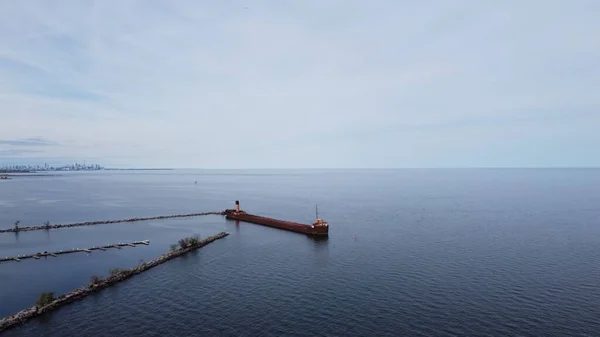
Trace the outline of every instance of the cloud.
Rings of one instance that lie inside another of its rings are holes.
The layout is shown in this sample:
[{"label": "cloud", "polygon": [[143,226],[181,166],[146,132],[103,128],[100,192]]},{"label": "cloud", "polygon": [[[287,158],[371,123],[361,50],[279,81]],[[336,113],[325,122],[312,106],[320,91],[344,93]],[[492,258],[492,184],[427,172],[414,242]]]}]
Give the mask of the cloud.
[{"label": "cloud", "polygon": [[52,146],[59,145],[55,142],[38,137],[32,137],[34,138],[29,138],[10,140],[1,140],[0,138],[0,146],[4,145],[17,146]]},{"label": "cloud", "polygon": [[451,166],[528,165],[535,150],[540,153],[538,165],[600,165],[592,155],[572,155],[594,150],[600,142],[599,134],[589,126],[599,124],[600,92],[600,24],[595,16],[600,7],[596,0],[585,0],[567,4],[562,1],[505,1],[495,4],[471,1],[413,3],[393,1],[317,1],[285,2],[269,1],[204,3],[188,0],[170,2],[132,1],[76,1],[57,4],[40,1],[6,1],[0,3],[0,136],[10,141],[43,136],[61,146],[35,145],[40,152],[28,154],[33,159],[59,158],[69,160],[90,158],[106,165],[199,167],[410,166]]},{"label": "cloud", "polygon": [[43,151],[38,150],[26,149],[0,149],[0,158],[5,157],[16,156],[29,155],[33,153],[38,153]]},{"label": "cloud", "polygon": [[8,139],[0,139],[0,164],[11,162],[15,161],[21,163],[23,159],[29,159],[32,157],[39,157],[47,154],[48,150],[61,145],[59,143],[39,137],[30,137],[30,138]]}]

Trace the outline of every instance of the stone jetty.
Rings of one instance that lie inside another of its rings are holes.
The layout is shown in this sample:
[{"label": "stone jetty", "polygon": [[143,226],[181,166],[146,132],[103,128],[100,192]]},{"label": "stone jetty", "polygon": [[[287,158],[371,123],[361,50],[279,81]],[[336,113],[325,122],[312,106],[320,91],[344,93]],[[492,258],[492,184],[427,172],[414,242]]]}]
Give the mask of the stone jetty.
[{"label": "stone jetty", "polygon": [[32,254],[18,255],[17,256],[0,258],[0,262],[13,261],[19,262],[20,260],[32,258],[37,259],[41,257],[56,256],[62,254],[83,252],[90,253],[94,250],[99,250],[104,251],[109,248],[134,247],[137,245],[149,245],[149,240],[144,240],[142,241],[138,241],[127,243],[119,243],[101,246],[96,246],[89,248],[75,248],[68,250],[62,250],[51,252],[44,251]]},{"label": "stone jetty", "polygon": [[200,248],[212,242],[225,237],[230,234],[222,232],[218,234],[201,240],[196,244],[192,246],[175,250],[163,255],[156,259],[142,264],[134,268],[123,270],[106,278],[98,280],[85,286],[59,296],[47,305],[41,306],[34,306],[7,317],[0,319],[0,332],[15,327],[24,323],[31,319],[48,312],[54,311],[61,307],[74,301],[82,299],[95,292],[109,287],[175,258]]},{"label": "stone jetty", "polygon": [[194,213],[147,217],[134,218],[115,220],[110,220],[92,221],[75,223],[65,224],[53,224],[34,226],[27,226],[15,228],[0,229],[0,233],[33,231],[38,230],[45,230],[75,227],[108,224],[132,222],[178,218],[193,217],[211,215],[224,215],[226,212],[206,212],[202,213]]}]

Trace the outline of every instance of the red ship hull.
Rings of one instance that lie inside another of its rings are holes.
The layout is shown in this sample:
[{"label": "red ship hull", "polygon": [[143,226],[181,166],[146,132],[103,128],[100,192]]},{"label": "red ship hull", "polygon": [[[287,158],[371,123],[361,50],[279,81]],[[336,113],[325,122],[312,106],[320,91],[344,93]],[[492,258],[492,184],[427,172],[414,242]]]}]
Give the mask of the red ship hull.
[{"label": "red ship hull", "polygon": [[280,229],[287,230],[312,236],[320,236],[318,237],[328,236],[328,226],[309,225],[286,221],[265,217],[249,214],[243,211],[227,210],[225,212],[226,219],[237,220],[257,224]]}]

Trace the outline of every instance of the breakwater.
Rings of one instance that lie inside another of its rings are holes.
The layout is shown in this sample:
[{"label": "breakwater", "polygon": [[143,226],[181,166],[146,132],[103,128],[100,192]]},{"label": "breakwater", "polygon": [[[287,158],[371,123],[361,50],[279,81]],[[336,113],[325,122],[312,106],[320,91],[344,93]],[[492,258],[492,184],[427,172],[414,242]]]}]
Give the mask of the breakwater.
[{"label": "breakwater", "polygon": [[190,246],[178,249],[165,254],[154,260],[142,264],[133,268],[123,270],[115,274],[103,279],[98,279],[87,285],[60,296],[54,299],[49,303],[42,305],[37,305],[21,311],[13,315],[0,319],[0,332],[15,327],[24,323],[31,319],[48,312],[54,311],[61,307],[74,301],[82,299],[91,294],[116,284],[168,261],[202,247],[217,240],[225,237],[230,234],[222,232],[217,235],[205,238]]},{"label": "breakwater", "polygon": [[193,217],[211,215],[224,215],[224,212],[204,212],[202,213],[194,213],[147,217],[134,218],[115,220],[106,220],[82,222],[66,224],[48,224],[36,226],[29,226],[0,229],[0,233],[17,232],[54,229],[75,227],[108,224],[132,222],[178,218]]},{"label": "breakwater", "polygon": [[134,247],[137,245],[149,245],[149,240],[144,240],[142,241],[136,241],[128,243],[119,243],[101,246],[96,246],[89,248],[75,248],[68,250],[62,250],[51,252],[44,251],[32,254],[19,255],[17,256],[0,258],[0,262],[13,261],[19,262],[20,260],[32,258],[37,259],[50,256],[54,257],[62,254],[83,252],[90,253],[95,250],[101,250],[103,251],[107,249],[114,248],[130,247]]}]

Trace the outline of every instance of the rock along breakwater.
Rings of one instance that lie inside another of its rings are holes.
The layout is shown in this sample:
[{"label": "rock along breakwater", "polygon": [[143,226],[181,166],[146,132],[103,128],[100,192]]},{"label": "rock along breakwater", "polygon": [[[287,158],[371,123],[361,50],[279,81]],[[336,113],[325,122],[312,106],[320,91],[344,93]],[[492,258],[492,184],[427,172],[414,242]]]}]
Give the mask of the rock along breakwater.
[{"label": "rock along breakwater", "polygon": [[0,233],[32,231],[39,230],[45,230],[74,227],[87,226],[106,224],[120,223],[167,219],[177,218],[193,217],[211,215],[224,215],[226,212],[205,212],[201,213],[194,213],[147,217],[132,218],[116,220],[106,220],[82,222],[66,224],[51,224],[35,226],[31,226],[17,227],[5,229],[0,229]]},{"label": "rock along breakwater", "polygon": [[96,246],[89,248],[75,248],[68,250],[62,250],[51,252],[44,251],[33,254],[18,255],[18,256],[0,258],[0,262],[13,261],[21,262],[20,260],[32,258],[37,259],[50,256],[55,257],[59,255],[64,254],[82,252],[90,253],[94,250],[100,250],[104,251],[110,248],[133,247],[140,245],[149,245],[149,240],[145,240],[141,241],[136,241],[128,243],[119,243],[101,246]]},{"label": "rock along breakwater", "polygon": [[104,279],[99,280],[65,294],[59,296],[49,303],[42,306],[37,305],[21,311],[13,315],[0,319],[0,332],[20,325],[35,317],[39,316],[45,313],[53,311],[69,303],[79,300],[95,292],[109,287],[175,258],[200,248],[210,243],[230,235],[224,231],[218,234],[201,240],[196,244],[185,248],[181,248],[163,255],[156,259],[142,264],[133,268],[121,271]]}]

